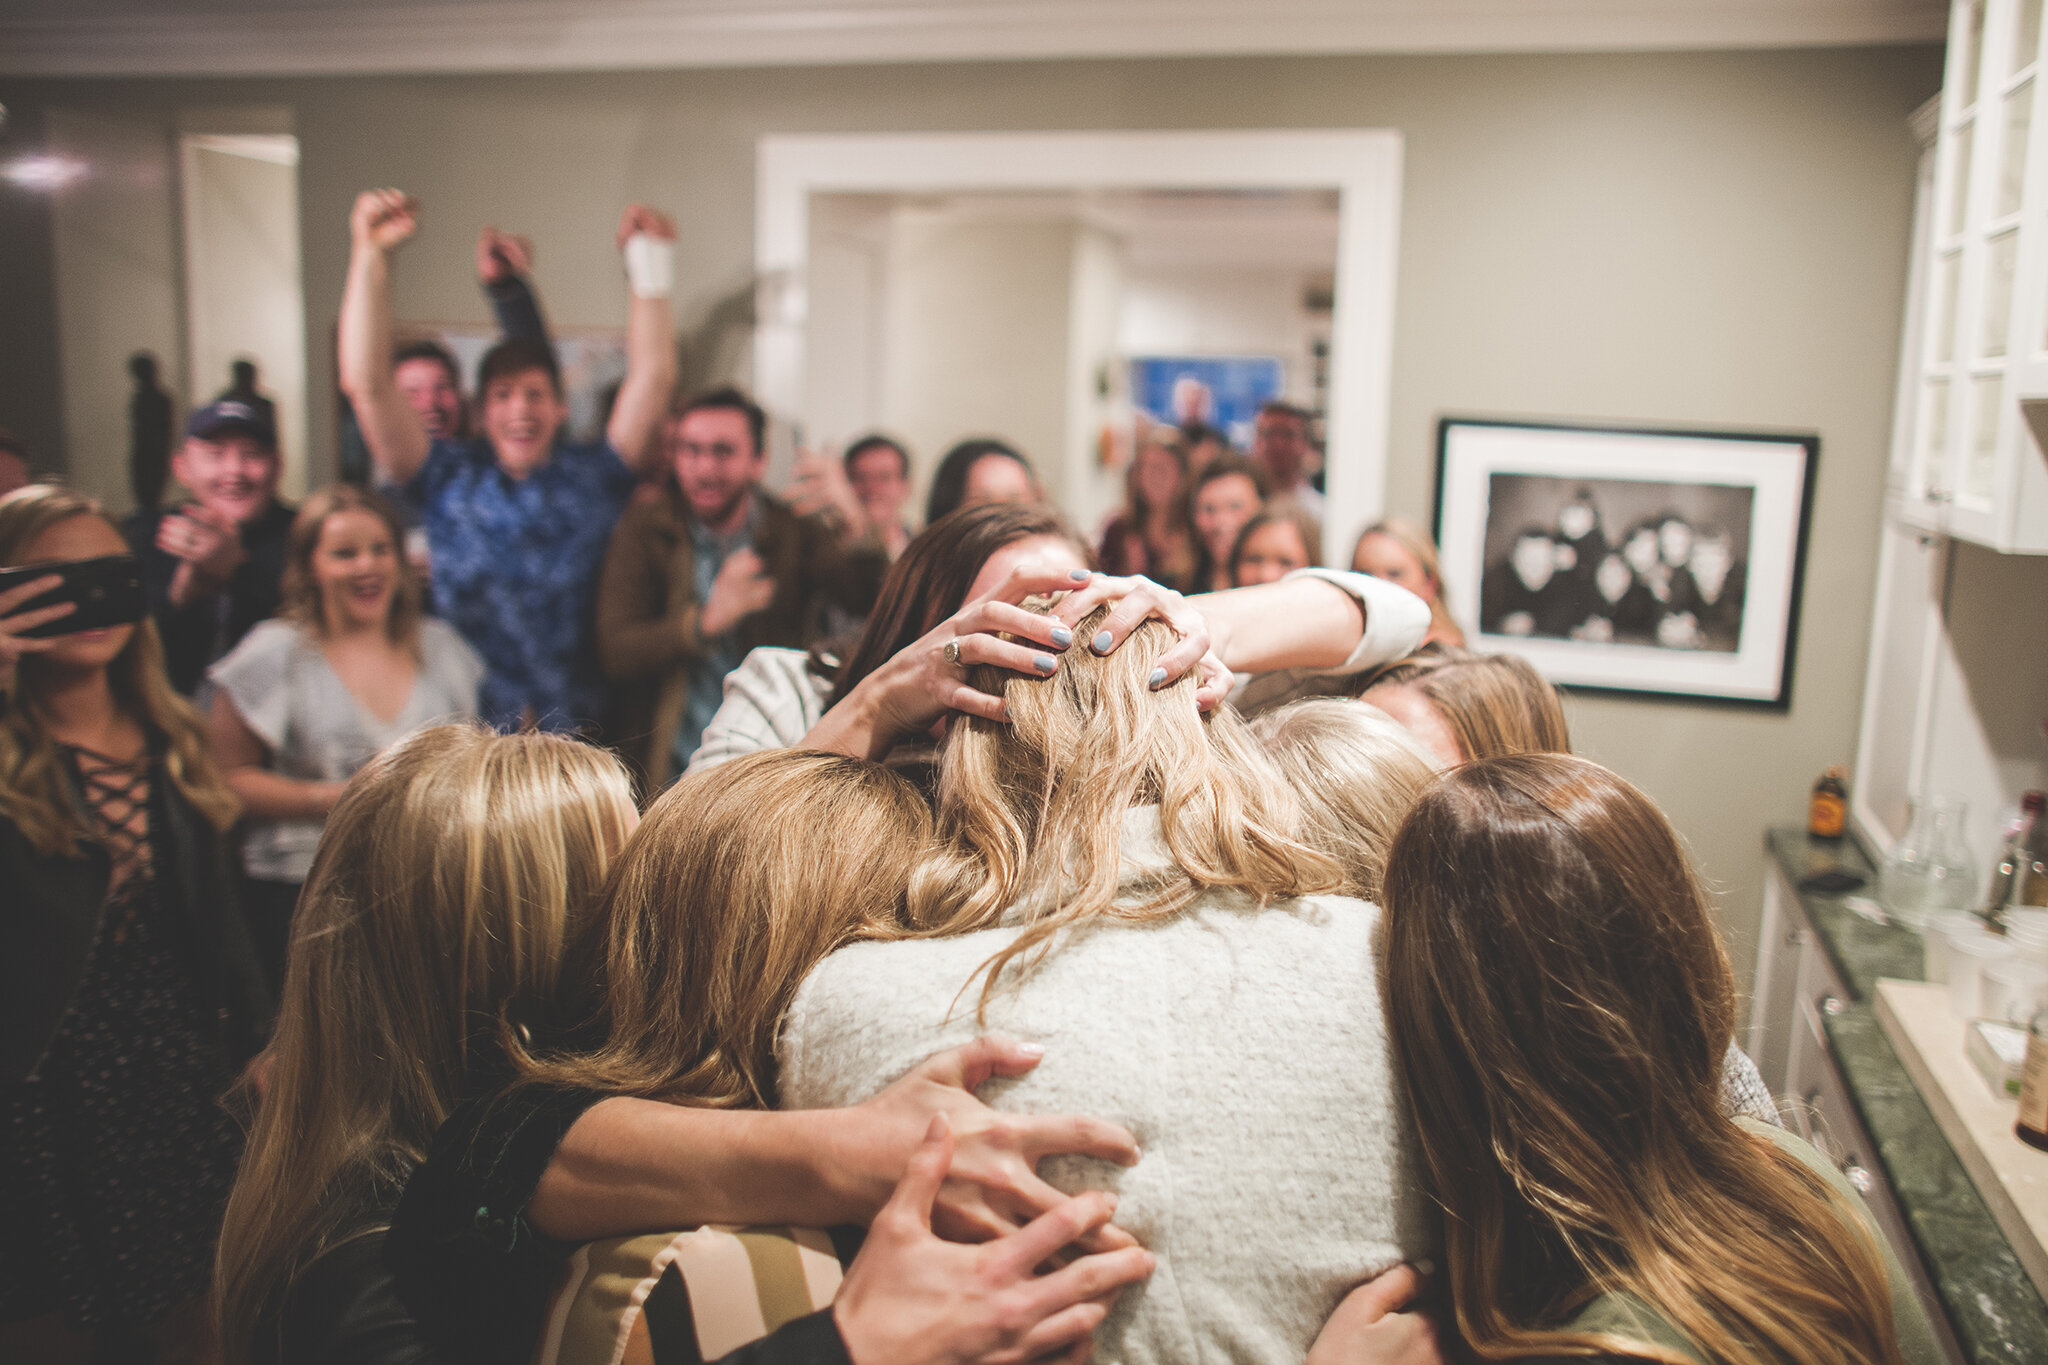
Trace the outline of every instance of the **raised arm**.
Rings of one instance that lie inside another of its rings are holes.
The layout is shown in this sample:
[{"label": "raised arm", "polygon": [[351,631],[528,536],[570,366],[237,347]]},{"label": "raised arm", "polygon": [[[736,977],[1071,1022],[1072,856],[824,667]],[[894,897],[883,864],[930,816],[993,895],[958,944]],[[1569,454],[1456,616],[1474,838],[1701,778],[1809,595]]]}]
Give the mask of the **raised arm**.
[{"label": "raised arm", "polygon": [[1217,653],[1235,673],[1260,673],[1290,669],[1355,671],[1402,658],[1419,647],[1431,621],[1428,606],[1419,597],[1386,581],[1351,572],[1313,568],[1295,572],[1279,582],[1206,594],[1191,600],[1210,625]]},{"label": "raised arm", "polygon": [[389,270],[389,253],[410,237],[417,227],[417,202],[410,196],[391,188],[360,193],[351,214],[352,257],[339,318],[337,342],[341,389],[348,397],[380,479],[401,485],[410,482],[427,459],[430,443],[423,423],[397,387],[392,374],[392,327]]},{"label": "raised arm", "polygon": [[502,339],[531,341],[552,346],[542,309],[530,281],[533,252],[530,240],[487,225],[480,232],[475,253],[479,280],[498,323]]},{"label": "raised arm", "polygon": [[611,446],[629,466],[646,476],[660,457],[658,431],[675,382],[676,368],[670,299],[676,231],[672,219],[643,205],[629,205],[621,220],[617,240],[626,262],[630,295],[626,343],[626,374],[617,396],[606,432]]}]

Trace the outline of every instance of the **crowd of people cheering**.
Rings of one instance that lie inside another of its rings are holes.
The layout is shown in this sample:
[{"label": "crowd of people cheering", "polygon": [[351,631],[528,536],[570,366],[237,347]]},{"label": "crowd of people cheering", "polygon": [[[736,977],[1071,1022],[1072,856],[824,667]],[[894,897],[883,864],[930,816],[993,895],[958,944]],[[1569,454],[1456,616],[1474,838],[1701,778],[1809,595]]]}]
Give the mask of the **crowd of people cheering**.
[{"label": "crowd of people cheering", "polygon": [[[454,357],[394,326],[389,270],[423,210],[401,191],[359,197],[337,349],[367,477],[281,502],[275,415],[251,388],[193,412],[169,470],[187,497],[120,523],[58,481],[0,494],[0,713],[0,877],[12,889],[0,962],[0,1357],[385,1365],[515,1361],[954,1362],[1403,1362],[1574,1358],[1821,1365],[1936,1360],[1932,1329],[1851,1186],[1791,1132],[1735,1041],[1736,985],[1681,838],[1641,791],[1572,751],[1559,695],[1519,657],[1465,651],[1427,535],[1397,519],[1365,530],[1346,570],[1325,568],[1311,414],[1270,403],[1242,455],[1205,430],[1152,429],[1131,456],[1123,508],[1086,540],[1049,503],[1026,454],[993,437],[964,440],[934,464],[921,528],[913,525],[914,452],[884,434],[802,460],[786,499],[766,490],[766,414],[738,388],[675,395],[672,222],[628,207],[615,241],[630,285],[626,371],[595,442],[575,444],[525,242],[486,228],[478,268],[504,329],[465,399]],[[132,555],[143,594],[132,618],[66,631],[72,567]]]}]

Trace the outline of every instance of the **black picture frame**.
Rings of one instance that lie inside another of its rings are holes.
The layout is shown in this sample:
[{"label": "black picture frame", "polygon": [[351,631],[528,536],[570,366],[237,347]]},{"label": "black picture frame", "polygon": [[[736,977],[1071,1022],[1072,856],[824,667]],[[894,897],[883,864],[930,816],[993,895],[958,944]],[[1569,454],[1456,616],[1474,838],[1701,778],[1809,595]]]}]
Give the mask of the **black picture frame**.
[{"label": "black picture frame", "polygon": [[1434,530],[1441,550],[1448,603],[1474,650],[1518,652],[1558,685],[1580,691],[1785,711],[1791,702],[1819,441],[1817,433],[1443,415],[1438,423]]}]

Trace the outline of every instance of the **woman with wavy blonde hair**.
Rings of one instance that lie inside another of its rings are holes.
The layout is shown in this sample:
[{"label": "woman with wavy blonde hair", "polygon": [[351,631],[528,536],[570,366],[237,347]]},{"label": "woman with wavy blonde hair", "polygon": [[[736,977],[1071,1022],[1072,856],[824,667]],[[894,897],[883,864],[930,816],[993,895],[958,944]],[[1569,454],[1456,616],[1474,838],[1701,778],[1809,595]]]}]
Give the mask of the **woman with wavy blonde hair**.
[{"label": "woman with wavy blonde hair", "polygon": [[1737,1011],[1735,983],[1703,891],[1672,828],[1645,795],[1602,767],[1564,754],[1530,754],[1482,760],[1451,770],[1422,797],[1399,831],[1386,873],[1385,979],[1389,1018],[1418,1128],[1428,1189],[1444,1210],[1445,1262],[1460,1335],[1483,1360],[1615,1358],[1685,1365],[1929,1365],[1941,1357],[1914,1293],[1847,1181],[1819,1154],[1779,1128],[1726,1116],[1720,1083]]},{"label": "woman with wavy blonde hair", "polygon": [[1435,779],[1437,763],[1408,730],[1375,708],[1340,699],[1308,699],[1252,720],[1251,734],[1293,788],[1302,807],[1301,840],[1339,860],[1345,871],[1342,893],[1376,903],[1380,900],[1386,860],[1395,833],[1414,800]]},{"label": "woman with wavy blonde hair", "polygon": [[1373,906],[1336,894],[1345,870],[1300,841],[1298,800],[1232,711],[1199,714],[1194,676],[1165,683],[1154,663],[1176,643],[1164,624],[1143,622],[1109,654],[1111,612],[1102,608],[1070,624],[1094,648],[1070,650],[1043,680],[976,666],[969,684],[1004,699],[1009,723],[955,716],[942,754],[936,853],[916,874],[909,894],[910,938],[843,947],[807,978],[786,1016],[780,1047],[782,1102],[793,1107],[846,1102],[872,1092],[931,1048],[971,1034],[980,1019],[1048,1050],[1040,1067],[1008,1084],[991,1102],[1024,1112],[1079,1108],[1125,1124],[1144,1146],[1130,1170],[1070,1161],[1049,1166],[1055,1184],[1117,1190],[1118,1220],[1159,1257],[1151,1285],[1121,1298],[1097,1339],[1103,1358],[1131,1362],[1217,1358],[1298,1365],[1347,1289],[1428,1248],[1428,1221],[1417,1191],[1372,978]]},{"label": "woman with wavy blonde hair", "polygon": [[[227,834],[240,808],[207,757],[200,719],[170,687],[156,630],[137,599],[133,620],[64,633],[70,603],[37,605],[61,583],[52,571],[0,592],[0,879],[8,912],[0,921],[0,1358],[52,1360],[200,1349],[210,1336],[204,1300],[212,1238],[242,1144],[218,1100],[259,1045],[270,1005],[238,907]],[[129,556],[129,547],[94,502],[59,486],[38,483],[0,498],[0,568]]]},{"label": "woman with wavy blonde hair", "polygon": [[636,821],[629,780],[618,761],[602,750],[546,734],[499,735],[466,725],[421,730],[370,762],[335,803],[306,882],[264,1095],[227,1211],[218,1261],[222,1325],[228,1361],[298,1361],[343,1338],[350,1308],[380,1286],[382,1236],[400,1192],[442,1121],[458,1103],[495,1083],[523,1053],[531,1028],[549,1021],[568,941]]},{"label": "woman with wavy blonde hair", "polygon": [[522,1079],[713,1108],[772,1108],[775,1094],[774,1036],[780,1017],[804,975],[830,951],[851,940],[900,932],[905,889],[931,838],[931,809],[912,783],[875,764],[810,750],[771,750],[683,777],[650,807],[572,955],[572,977],[589,1006],[567,1005],[569,1015],[590,1018],[591,1051],[555,1055],[522,1068]]}]

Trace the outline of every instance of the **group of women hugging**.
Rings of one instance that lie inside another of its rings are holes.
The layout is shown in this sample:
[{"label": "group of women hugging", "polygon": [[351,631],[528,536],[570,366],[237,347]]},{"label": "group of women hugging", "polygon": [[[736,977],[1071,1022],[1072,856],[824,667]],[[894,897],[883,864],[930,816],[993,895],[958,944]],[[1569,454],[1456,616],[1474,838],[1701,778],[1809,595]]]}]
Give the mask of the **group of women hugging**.
[{"label": "group of women hugging", "polygon": [[[1054,513],[995,504],[945,516],[911,542],[845,658],[754,659],[691,770],[642,809],[613,755],[564,737],[445,725],[416,730],[363,766],[331,805],[298,901],[273,1029],[226,851],[237,810],[190,709],[169,691],[149,622],[28,642],[17,603],[0,600],[12,678],[0,733],[0,876],[9,888],[0,989],[8,1167],[0,1176],[0,1355],[53,1360],[89,1326],[103,1358],[302,1362],[838,1361],[1405,1362],[1576,1358],[1829,1365],[1937,1360],[1931,1327],[1856,1195],[1827,1160],[1784,1130],[1733,1040],[1737,993],[1703,888],[1655,804],[1615,773],[1572,755],[1557,695],[1518,660],[1415,647],[1431,623],[1418,598],[1360,575],[1319,571],[1196,598],[1096,572]],[[118,554],[119,536],[89,501],[44,485],[0,499],[0,566]],[[212,1317],[219,1342],[163,1327]]]}]

